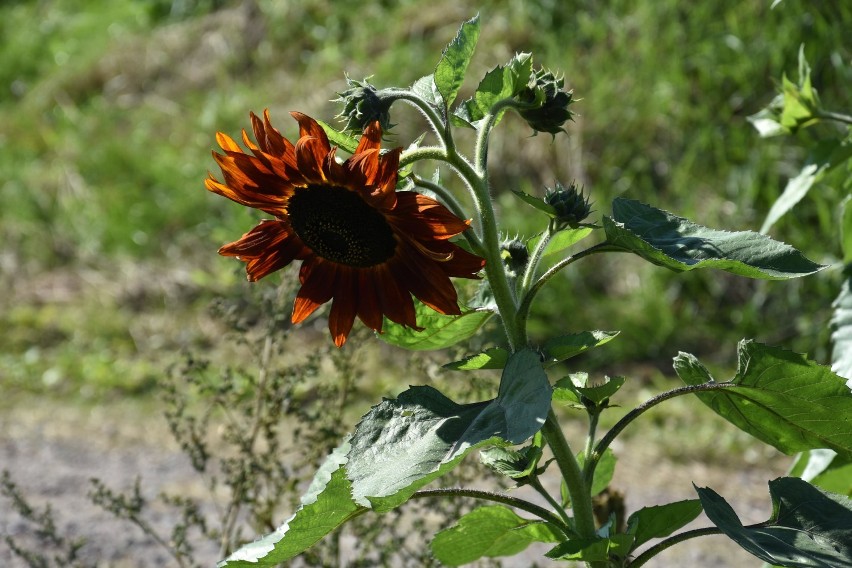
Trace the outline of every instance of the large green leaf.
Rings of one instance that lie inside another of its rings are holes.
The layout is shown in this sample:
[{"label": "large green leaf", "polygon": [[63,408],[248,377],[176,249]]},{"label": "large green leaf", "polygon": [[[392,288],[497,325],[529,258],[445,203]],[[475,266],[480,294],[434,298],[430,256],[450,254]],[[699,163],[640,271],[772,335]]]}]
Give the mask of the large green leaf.
[{"label": "large green leaf", "polygon": [[347,473],[352,483],[353,497],[357,503],[382,511],[398,506],[418,489],[452,468],[472,449],[488,444],[520,444],[540,430],[550,407],[551,389],[537,354],[530,350],[522,350],[511,356],[503,372],[497,398],[490,401],[460,405],[428,386],[412,387],[394,400],[385,400],[363,417],[352,436]]},{"label": "large green leaf", "polygon": [[[743,340],[739,345],[738,354],[739,363],[736,375],[730,382],[720,384],[718,389],[696,394],[701,400],[721,416],[746,432],[788,454],[818,448],[830,448],[845,456],[852,456],[852,394],[842,378],[826,367],[809,360],[804,355]],[[674,368],[681,379],[689,385],[704,384],[715,381],[705,367],[692,355],[681,353],[675,358]]]},{"label": "large green leaf", "polygon": [[722,497],[709,488],[696,488],[706,514],[716,526],[748,552],[770,564],[792,568],[852,568],[852,501],[846,497],[825,492],[798,478],[788,477],[774,480],[769,483],[773,512],[771,517],[767,522],[744,527],[733,509]]},{"label": "large green leaf", "polygon": [[562,541],[561,532],[555,527],[542,521],[525,519],[504,506],[486,506],[474,510],[462,517],[457,524],[438,533],[431,544],[434,555],[441,563],[451,566],[459,566],[476,560],[483,557],[495,557],[515,555],[528,547],[532,542],[544,542],[553,543]]},{"label": "large green leaf", "polygon": [[630,515],[627,521],[627,532],[635,536],[630,550],[635,549],[652,539],[666,537],[689,523],[699,516],[702,510],[701,501],[693,499],[669,503],[664,505],[646,507],[642,508]]},{"label": "large green leaf", "polygon": [[476,309],[463,311],[462,315],[447,315],[436,312],[421,302],[415,301],[416,322],[423,330],[418,330],[395,323],[385,318],[383,325],[383,333],[379,335],[382,340],[392,345],[411,350],[436,350],[452,346],[471,337],[494,313],[487,309]]},{"label": "large green leaf", "polygon": [[447,106],[451,105],[457,94],[463,82],[467,68],[474,52],[480,33],[479,17],[478,15],[462,24],[455,37],[444,50],[441,58],[434,72],[434,82]]},{"label": "large green leaf", "polygon": [[219,563],[219,567],[238,568],[266,566],[275,566],[302,553],[318,541],[347,521],[367,510],[354,502],[351,495],[351,485],[345,474],[344,466],[349,446],[348,441],[333,452],[319,469],[302,500],[302,504],[295,514],[276,530],[258,540],[244,546]]},{"label": "large green leaf", "polygon": [[752,231],[734,232],[710,229],[670,213],[633,200],[618,198],[613,202],[613,217],[604,217],[603,224],[609,244],[619,249],[637,254],[651,262],[678,272],[702,268],[716,268],[746,277],[762,279],[787,279],[812,274],[826,267],[809,260],[793,247]]}]

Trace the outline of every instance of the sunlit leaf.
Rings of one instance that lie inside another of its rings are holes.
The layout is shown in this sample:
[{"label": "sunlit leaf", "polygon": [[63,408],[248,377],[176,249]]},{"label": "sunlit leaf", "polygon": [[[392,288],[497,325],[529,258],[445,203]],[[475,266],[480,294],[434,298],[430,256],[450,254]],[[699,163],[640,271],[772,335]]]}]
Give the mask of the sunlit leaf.
[{"label": "sunlit leaf", "polygon": [[237,568],[275,566],[300,554],[344,523],[367,509],[354,502],[351,495],[351,485],[345,474],[344,466],[349,447],[347,443],[334,451],[319,469],[302,499],[302,504],[295,514],[273,532],[253,542],[243,546],[219,564],[220,567]]},{"label": "sunlit leaf", "polygon": [[762,233],[766,233],[777,220],[792,209],[802,199],[806,196],[810,189],[835,167],[846,162],[852,155],[852,144],[832,140],[821,142],[812,152],[808,162],[796,176],[790,179],[781,195],[773,204],[761,228]]},{"label": "sunlit leaf", "polygon": [[762,279],[787,279],[812,274],[826,267],[809,260],[793,247],[751,231],[733,232],[711,229],[695,224],[688,220],[633,200],[618,198],[613,202],[613,218],[604,217],[603,223],[610,245],[621,250],[632,252],[651,262],[678,272],[702,268],[716,268],[746,277]]},{"label": "sunlit leaf", "polygon": [[446,348],[469,338],[474,335],[483,324],[493,315],[492,311],[485,309],[478,309],[463,311],[462,315],[447,315],[438,313],[419,301],[415,301],[416,322],[424,329],[418,330],[395,323],[385,318],[383,326],[383,333],[378,335],[382,340],[392,345],[412,350],[434,350]]},{"label": "sunlit leaf", "polygon": [[852,387],[852,274],[847,270],[842,283],[840,293],[832,304],[833,312],[830,323],[832,347],[832,370],[839,375],[847,379],[847,385]]},{"label": "sunlit leaf", "polygon": [[[738,355],[739,363],[736,376],[717,390],[697,393],[699,399],[724,418],[744,431],[788,454],[818,448],[831,448],[846,457],[852,456],[852,394],[842,378],[826,367],[809,360],[803,355],[749,341],[739,343]],[[682,353],[675,358],[675,371],[687,385],[697,385],[715,381],[707,370],[693,355]]]},{"label": "sunlit leaf", "polygon": [[341,149],[351,154],[354,154],[358,146],[359,140],[345,133],[338,130],[327,123],[320,120],[315,121],[322,127],[329,139],[332,146],[337,146]]},{"label": "sunlit leaf", "polygon": [[[460,104],[454,114],[466,123],[476,127],[479,121],[492,112],[494,105],[503,100],[511,98],[519,94],[528,84],[532,71],[532,56],[528,53],[518,53],[506,65],[497,67],[488,72],[479,85],[473,96]],[[499,111],[494,123],[498,122],[505,109]]]},{"label": "sunlit leaf", "polygon": [[445,565],[458,566],[469,563],[484,557],[498,557],[515,555],[527,548],[533,542],[559,543],[564,538],[556,527],[542,521],[525,519],[504,506],[485,506],[474,510],[462,517],[456,525],[441,531],[436,535],[431,545],[433,553],[438,560]]},{"label": "sunlit leaf", "polygon": [[455,370],[503,369],[510,354],[506,349],[500,348],[490,348],[481,353],[475,354],[458,361],[453,362],[443,365],[444,368]]},{"label": "sunlit leaf", "polygon": [[412,387],[393,400],[386,400],[373,408],[363,417],[351,439],[352,448],[347,468],[355,502],[381,511],[390,509],[405,501],[415,491],[452,468],[473,448],[491,444],[520,444],[540,430],[550,407],[551,389],[537,354],[530,350],[521,350],[511,356],[504,370],[496,399],[472,404],[457,404],[429,386]]},{"label": "sunlit leaf", "polygon": [[790,471],[789,475],[799,477],[824,490],[852,497],[852,458],[838,456],[834,451],[826,449],[815,449],[800,454]]},{"label": "sunlit leaf", "polygon": [[696,488],[705,512],[712,522],[745,550],[760,559],[771,564],[792,568],[852,568],[852,500],[843,496],[825,492],[798,478],[789,477],[773,480],[768,484],[772,501],[772,516],[767,522],[744,527],[733,509],[722,497],[709,488]]},{"label": "sunlit leaf", "polygon": [[434,84],[448,106],[452,104],[462,84],[480,34],[479,16],[478,15],[462,24],[455,37],[444,50],[441,58],[434,72]]},{"label": "sunlit leaf", "polygon": [[524,192],[513,190],[512,193],[517,197],[529,205],[538,210],[541,211],[551,217],[556,217],[556,211],[554,207],[546,202],[542,199],[528,194]]}]

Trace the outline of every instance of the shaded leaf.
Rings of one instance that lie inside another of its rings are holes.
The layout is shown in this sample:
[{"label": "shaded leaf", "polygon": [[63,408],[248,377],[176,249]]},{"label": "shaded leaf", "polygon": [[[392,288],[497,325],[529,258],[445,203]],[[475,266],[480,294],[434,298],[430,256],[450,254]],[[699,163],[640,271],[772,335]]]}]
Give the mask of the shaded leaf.
[{"label": "shaded leaf", "polygon": [[480,34],[479,16],[478,15],[462,24],[455,37],[444,50],[441,58],[436,67],[434,74],[434,82],[438,91],[441,95],[447,106],[452,104],[462,84]]},{"label": "shaded leaf", "polygon": [[432,105],[437,109],[441,109],[445,103],[435,83],[434,75],[428,75],[419,79],[412,85],[411,90],[414,94]]},{"label": "shaded leaf", "polygon": [[[844,380],[829,369],[809,360],[803,355],[749,341],[741,341],[738,350],[739,365],[736,375],[730,382],[721,384],[719,390],[697,393],[699,399],[724,418],[744,431],[788,454],[816,448],[830,448],[845,456],[852,456],[852,395]],[[681,352],[675,359],[675,371],[688,386],[713,382],[712,376],[694,356]]]},{"label": "shaded leaf", "polygon": [[418,489],[451,469],[472,449],[488,444],[519,444],[534,435],[542,427],[550,406],[551,390],[537,353],[523,349],[510,357],[502,376],[497,399],[471,404],[457,404],[429,386],[412,387],[393,400],[386,400],[373,408],[363,417],[351,439],[352,448],[347,468],[354,500],[361,505],[371,504],[374,509],[384,511],[399,505]]},{"label": "shaded leaf", "polygon": [[462,517],[456,525],[441,531],[436,535],[431,545],[433,553],[441,563],[451,566],[459,566],[484,557],[495,557],[515,555],[528,547],[532,542],[559,542],[563,538],[560,531],[550,524],[542,521],[525,519],[504,506],[485,506],[474,510]]},{"label": "shaded leaf", "polygon": [[556,215],[556,211],[554,207],[543,200],[543,199],[533,196],[521,191],[513,190],[512,193],[527,204],[538,210],[543,212],[553,219]]},{"label": "shaded leaf", "polygon": [[480,462],[499,474],[515,479],[521,479],[530,476],[537,466],[542,454],[540,434],[536,434],[537,442],[518,450],[499,446],[483,449],[480,453]]},{"label": "shaded leaf", "polygon": [[349,450],[349,444],[345,443],[331,454],[324,464],[320,467],[302,499],[302,504],[296,513],[275,531],[254,542],[244,545],[219,564],[220,567],[236,568],[243,567],[275,566],[300,554],[344,523],[366,510],[354,502],[351,496],[351,485],[345,474],[344,465],[347,460],[346,455]]},{"label": "shaded leaf", "polygon": [[634,535],[634,541],[630,550],[635,549],[652,539],[666,537],[689,523],[699,516],[702,510],[701,502],[697,499],[680,501],[658,506],[651,506],[642,508],[630,515],[627,521],[627,533]]},{"label": "shaded leaf", "polygon": [[462,315],[447,315],[436,312],[421,302],[415,301],[416,322],[424,329],[419,331],[415,329],[398,324],[385,317],[383,325],[383,333],[379,334],[380,338],[387,343],[410,350],[434,350],[446,348],[469,338],[475,334],[478,330],[493,314],[492,310],[478,309],[463,311]]},{"label": "shaded leaf", "polygon": [[593,331],[585,331],[573,334],[560,336],[550,339],[544,344],[543,348],[546,358],[552,362],[565,360],[580,354],[590,349],[604,344],[610,341],[620,333],[619,331],[605,331],[595,330]]},{"label": "shaded leaf", "polygon": [[604,217],[603,224],[609,242],[613,247],[636,254],[651,262],[678,272],[702,268],[716,268],[746,277],[764,279],[787,279],[812,274],[826,267],[809,260],[793,247],[752,231],[732,232],[710,229],[662,210],[631,200],[617,198],[613,203],[613,218]]},{"label": "shaded leaf", "polygon": [[791,568],[835,568],[852,567],[852,501],[846,497],[825,492],[798,478],[786,477],[769,482],[773,513],[768,522],[744,527],[733,509],[722,497],[709,488],[696,488],[707,517],[730,538],[751,554],[768,563]]}]

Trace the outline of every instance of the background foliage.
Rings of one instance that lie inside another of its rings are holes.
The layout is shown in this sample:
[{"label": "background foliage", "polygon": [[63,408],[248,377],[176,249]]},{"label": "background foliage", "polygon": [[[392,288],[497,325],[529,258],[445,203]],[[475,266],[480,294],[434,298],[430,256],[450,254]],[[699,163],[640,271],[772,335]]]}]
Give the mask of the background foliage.
[{"label": "background foliage", "polygon": [[[214,295],[237,300],[248,293],[238,263],[217,257],[214,249],[242,233],[253,213],[207,194],[202,187],[217,129],[233,135],[248,124],[248,111],[269,107],[276,125],[291,137],[296,130],[285,112],[296,109],[329,121],[338,110],[329,100],[346,87],[343,72],[381,87],[411,82],[432,71],[437,55],[463,20],[480,11],[484,23],[474,76],[522,51],[533,51],[537,62],[562,73],[578,100],[568,136],[533,136],[515,116],[506,119],[492,146],[491,162],[504,224],[532,234],[526,207],[509,190],[540,195],[557,180],[583,184],[602,214],[616,195],[649,202],[713,228],[758,229],[769,207],[804,160],[804,149],[794,138],[763,140],[745,119],[772,100],[781,72],[794,77],[800,44],[812,68],[812,79],[826,108],[852,109],[852,54],[843,22],[852,21],[852,4],[784,0],[774,9],[764,0],[686,4],[674,0],[433,2],[428,12],[415,0],[350,3],[307,0],[301,2],[201,0],[36,0],[3,3],[0,7],[0,280],[0,385],[8,403],[26,404],[34,395],[62,397],[82,404],[101,403],[117,396],[148,399],[166,365],[187,348],[226,361],[230,352],[207,308]],[[578,363],[582,368],[656,377],[680,349],[711,363],[733,365],[735,343],[742,337],[783,344],[827,362],[829,308],[841,278],[838,270],[793,283],[753,282],[708,272],[676,276],[629,258],[616,270],[610,256],[591,260],[544,291],[533,316],[539,330],[621,329],[622,336]],[[840,256],[833,216],[842,191],[831,176],[771,231],[815,260],[828,264]],[[407,386],[378,369],[366,388],[385,395]],[[405,146],[418,132],[398,128],[392,141]],[[324,340],[321,323],[308,327],[306,344]],[[813,139],[828,134],[819,127],[799,134]]]}]

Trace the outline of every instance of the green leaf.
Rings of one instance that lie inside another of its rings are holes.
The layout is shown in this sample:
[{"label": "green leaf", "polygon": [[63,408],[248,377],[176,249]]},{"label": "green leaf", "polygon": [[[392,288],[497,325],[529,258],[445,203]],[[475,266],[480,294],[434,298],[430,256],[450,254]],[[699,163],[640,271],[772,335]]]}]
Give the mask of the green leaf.
[{"label": "green leaf", "polygon": [[606,407],[608,399],[616,393],[625,383],[625,377],[612,377],[605,376],[603,383],[595,386],[585,386],[588,382],[588,374],[584,372],[579,372],[560,379],[554,386],[554,400],[562,402],[576,402],[583,406],[589,402],[598,407]]},{"label": "green leaf", "polygon": [[852,272],[846,270],[839,295],[832,304],[833,311],[830,323],[832,348],[832,370],[848,380],[848,385],[852,386]]},{"label": "green leaf", "polygon": [[634,535],[635,539],[631,547],[632,551],[652,539],[666,537],[689,523],[699,516],[702,510],[701,501],[694,499],[669,503],[664,505],[645,507],[631,514],[627,521],[627,532]]},{"label": "green leaf", "polygon": [[436,85],[434,75],[427,75],[415,81],[411,88],[412,93],[434,106],[437,109],[442,109],[444,104],[443,98]]},{"label": "green leaf", "polygon": [[560,231],[555,234],[547,245],[544,253],[545,257],[558,254],[590,235],[595,227],[589,226],[581,226],[574,228],[568,228]]},{"label": "green leaf", "polygon": [[829,172],[852,157],[852,143],[847,143],[831,140],[821,142],[812,152],[807,163],[797,175],[789,180],[782,194],[773,204],[761,228],[762,233],[766,233],[778,219],[788,212],[800,201],[805,197],[811,188]]},{"label": "green leaf", "polygon": [[604,331],[596,330],[594,331],[587,331],[556,337],[549,340],[544,344],[543,349],[547,360],[551,362],[557,362],[571,358],[593,348],[607,343],[619,334],[619,331]]},{"label": "green leaf", "polygon": [[[499,102],[516,96],[527,86],[532,72],[532,55],[528,53],[518,53],[506,65],[497,67],[488,72],[479,85],[473,96],[462,103],[456,110],[454,114],[464,122],[476,127],[479,121],[492,112],[492,108]],[[498,112],[494,125],[498,123],[505,109]]]},{"label": "green leaf", "polygon": [[852,567],[852,501],[846,497],[825,492],[798,478],[786,477],[768,482],[774,512],[768,522],[744,527],[733,509],[722,497],[709,488],[696,488],[706,514],[717,527],[749,553],[768,563],[791,568],[835,568]]},{"label": "green leaf", "polygon": [[441,563],[451,566],[460,566],[484,557],[492,557],[511,556],[519,553],[535,542],[559,543],[562,535],[557,528],[546,522],[522,518],[506,507],[496,505],[478,508],[463,516],[456,525],[441,531],[436,535],[431,545],[433,553]]},{"label": "green leaf", "polygon": [[841,224],[840,228],[841,238],[841,246],[843,253],[843,261],[844,265],[849,265],[852,261],[852,204],[852,196],[848,195],[841,203]]},{"label": "green leaf", "polygon": [[464,80],[466,71],[476,46],[480,33],[479,15],[477,15],[461,25],[455,37],[444,50],[441,58],[434,72],[434,81],[438,91],[448,106],[452,104]]},{"label": "green leaf", "polygon": [[475,334],[478,330],[491,316],[493,312],[487,309],[476,309],[464,311],[461,315],[447,315],[438,313],[419,301],[415,301],[416,322],[424,329],[419,331],[415,329],[398,324],[385,318],[383,325],[383,333],[378,337],[389,344],[411,350],[434,350],[446,348],[469,338]]},{"label": "green leaf", "polygon": [[338,130],[324,121],[317,120],[317,123],[322,127],[329,139],[331,145],[336,146],[345,151],[351,154],[354,154],[359,143],[359,140],[345,133]]},{"label": "green leaf", "polygon": [[552,218],[556,218],[556,211],[554,207],[546,202],[542,199],[517,190],[513,190],[512,193],[527,204],[538,210],[543,212]]},{"label": "green leaf", "polygon": [[333,451],[324,464],[320,467],[302,500],[302,504],[295,514],[273,532],[256,541],[243,546],[220,563],[219,567],[238,568],[266,566],[275,566],[300,554],[344,523],[366,510],[354,502],[351,496],[351,485],[345,474],[344,466],[349,446],[348,442]]},{"label": "green leaf", "polygon": [[[590,491],[593,497],[603,492],[610,484],[614,475],[617,459],[611,448],[607,448],[596,465]],[[577,455],[578,463],[581,469],[585,466],[585,454],[582,452]]]},{"label": "green leaf", "polygon": [[[530,476],[537,466],[542,455],[541,440],[518,450],[497,446],[483,449],[480,453],[480,459],[481,463],[498,473],[513,479],[521,479]],[[540,434],[536,434],[536,438],[540,438]]]},{"label": "green leaf", "polygon": [[444,368],[452,370],[468,370],[491,369],[500,369],[504,368],[510,354],[507,350],[500,348],[490,348],[481,353],[475,354],[458,361],[453,362],[443,365]]},{"label": "green leaf", "polygon": [[412,387],[393,400],[386,400],[373,408],[363,417],[351,439],[352,448],[347,468],[354,500],[361,505],[371,504],[375,510],[385,511],[399,505],[418,489],[451,469],[472,449],[488,444],[520,444],[540,430],[550,407],[551,389],[537,354],[530,350],[521,350],[511,356],[503,372],[497,398],[491,401],[459,405],[429,386]]},{"label": "green leaf", "polygon": [[651,262],[678,272],[702,268],[716,268],[746,277],[762,279],[788,279],[812,274],[826,267],[809,260],[793,247],[752,231],[732,232],[711,229],[695,224],[688,220],[633,200],[618,198],[613,202],[613,218],[604,217],[603,224],[610,245],[621,250],[632,252]]},{"label": "green leaf", "polygon": [[[721,384],[719,390],[697,393],[699,399],[724,418],[744,431],[788,454],[818,448],[831,448],[846,457],[852,456],[852,394],[843,379],[827,368],[807,359],[804,355],[748,341],[739,343],[738,353],[739,363],[736,375],[730,382]],[[713,382],[712,376],[694,356],[681,352],[675,359],[675,370],[682,380],[690,386]]]},{"label": "green leaf", "polygon": [[789,475],[799,477],[808,482],[827,491],[852,497],[852,458],[839,457],[834,451],[825,449],[815,449],[800,454],[790,471]]}]

